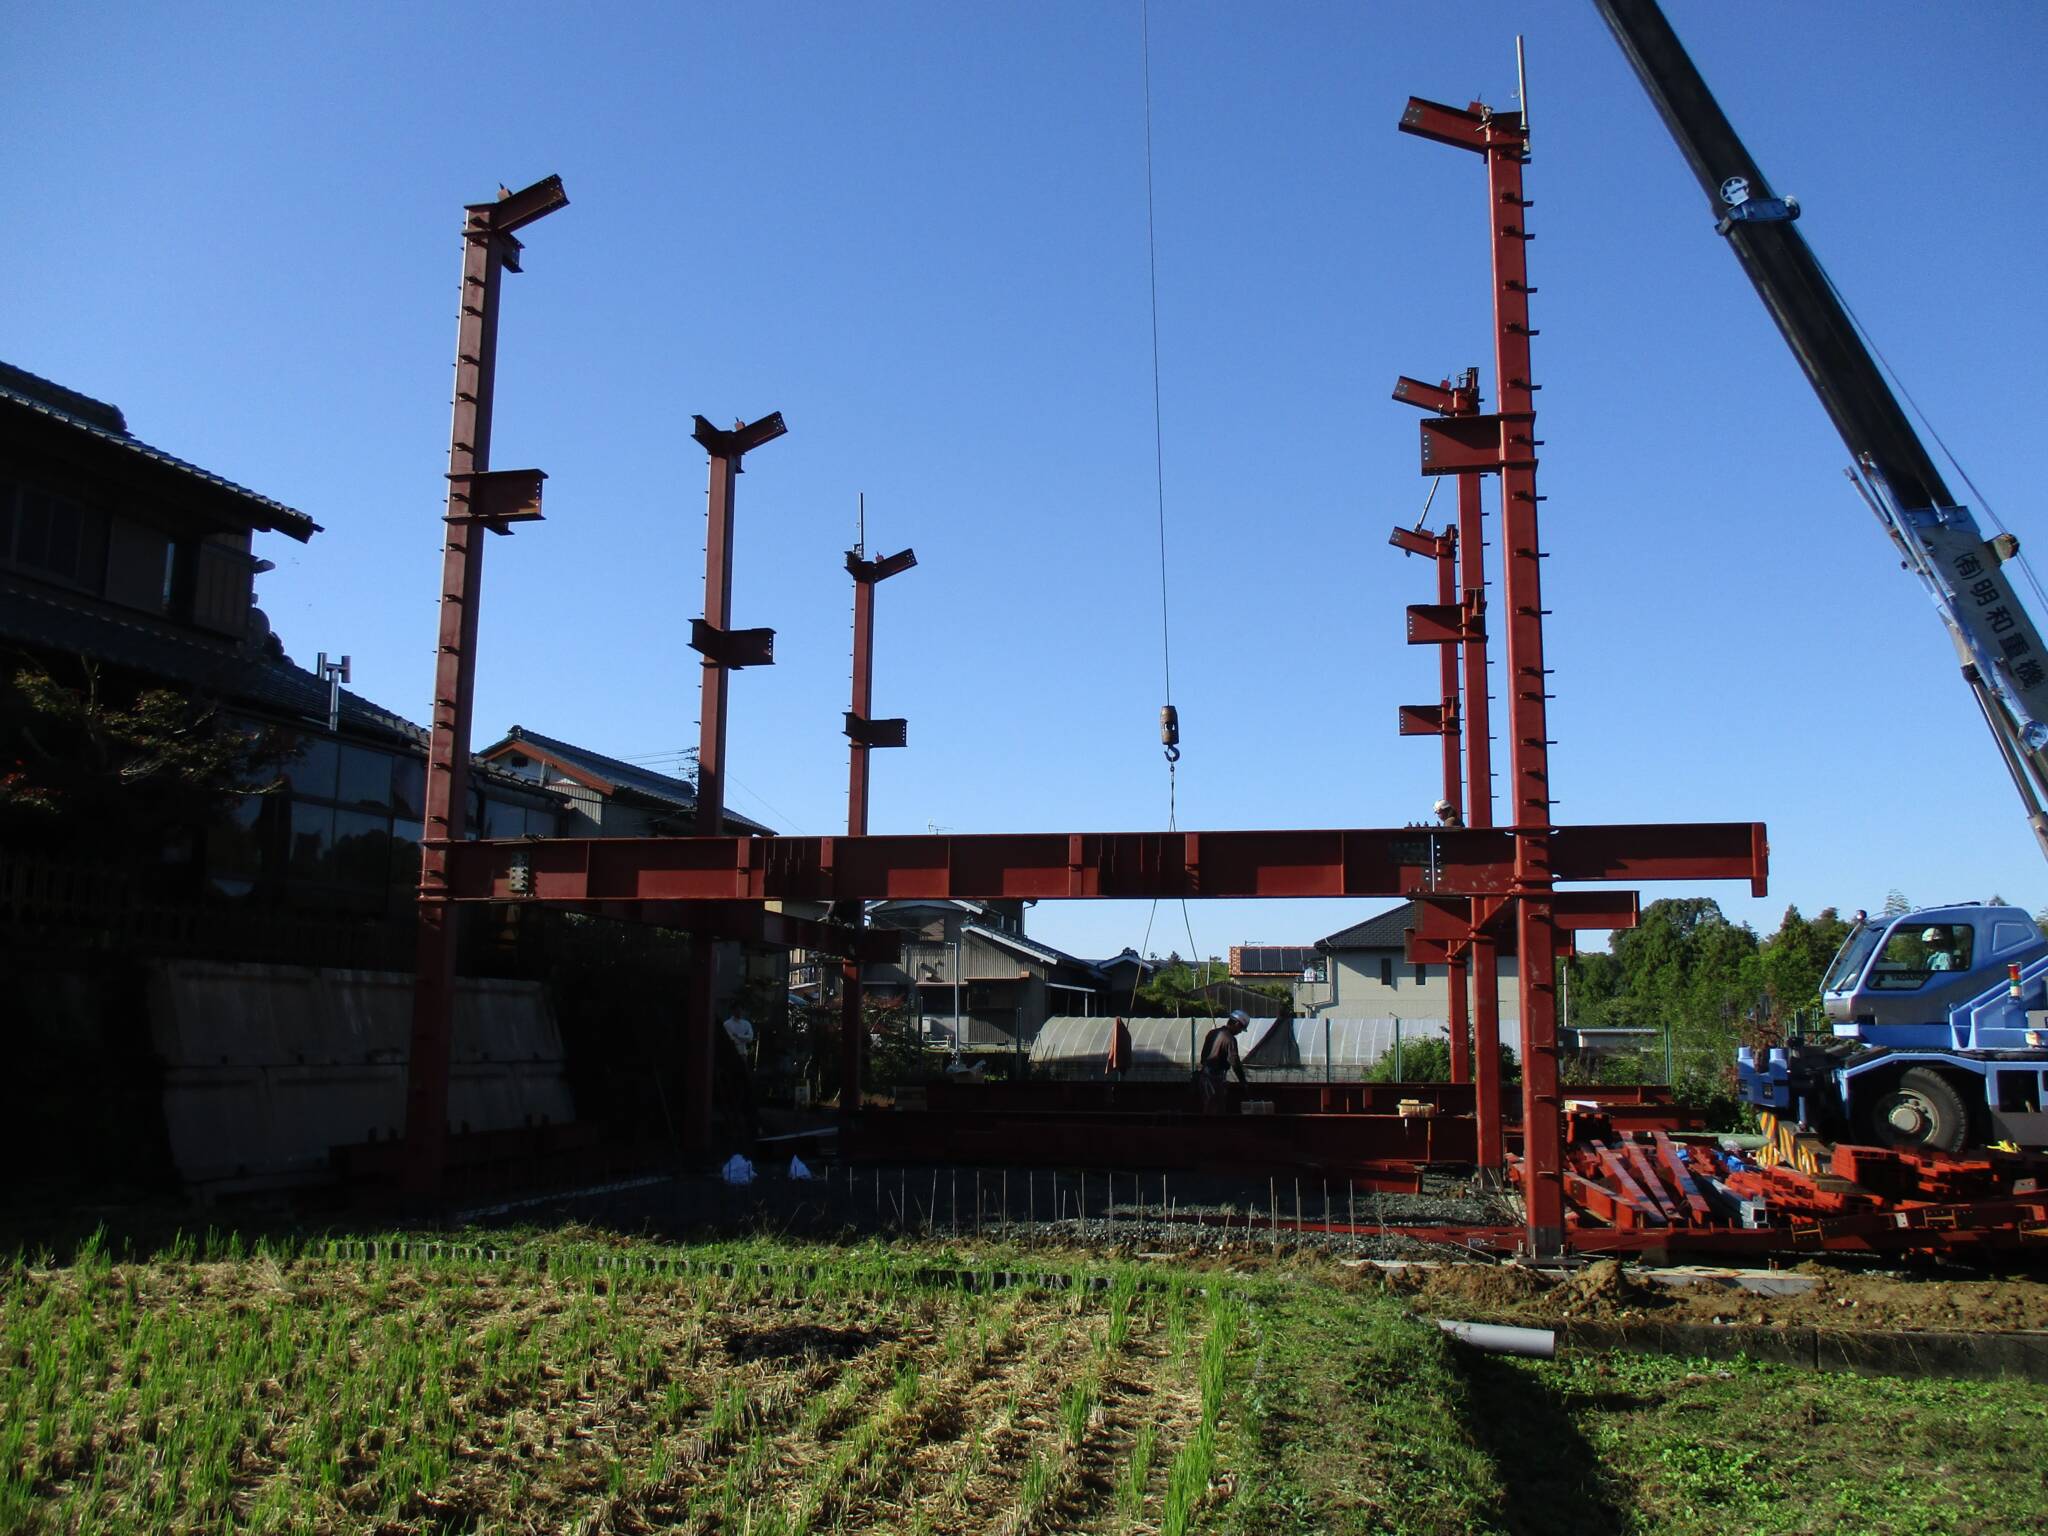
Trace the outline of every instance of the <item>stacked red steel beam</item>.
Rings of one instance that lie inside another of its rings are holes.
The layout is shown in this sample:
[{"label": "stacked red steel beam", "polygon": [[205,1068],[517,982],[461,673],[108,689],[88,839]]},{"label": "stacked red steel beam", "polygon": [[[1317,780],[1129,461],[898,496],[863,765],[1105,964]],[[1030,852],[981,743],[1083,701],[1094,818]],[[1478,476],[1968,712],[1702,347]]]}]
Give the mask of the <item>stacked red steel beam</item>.
[{"label": "stacked red steel beam", "polygon": [[1663,1247],[1667,1249],[1769,1251],[1850,1250],[1917,1250],[2048,1245],[2048,1157],[1991,1151],[1970,1156],[1847,1145],[1833,1148],[1828,1172],[1814,1173],[1783,1165],[1765,1166],[1730,1148],[1674,1139],[1663,1131],[1618,1132],[1607,1117],[1596,1112],[1574,1115],[1564,1180],[1578,1247],[1591,1248]]}]

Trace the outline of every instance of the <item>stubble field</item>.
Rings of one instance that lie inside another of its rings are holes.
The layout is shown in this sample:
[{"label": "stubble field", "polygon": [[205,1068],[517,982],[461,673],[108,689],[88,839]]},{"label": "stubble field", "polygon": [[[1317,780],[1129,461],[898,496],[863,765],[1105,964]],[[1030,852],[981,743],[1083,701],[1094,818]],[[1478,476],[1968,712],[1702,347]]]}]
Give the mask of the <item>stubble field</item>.
[{"label": "stubble field", "polygon": [[0,1267],[0,1532],[726,1532],[1129,1533],[1706,1533],[1995,1532],[2048,1530],[2048,1390],[2029,1383],[1836,1377],[1759,1364],[1584,1355],[1543,1363],[1471,1356],[1413,1314],[1416,1294],[1315,1254],[1237,1253],[1176,1262],[974,1245],[802,1246],[769,1240],[690,1248],[575,1233],[536,1232],[457,1243],[401,1235],[250,1246],[222,1236],[117,1261],[93,1243],[61,1263],[23,1255]]}]

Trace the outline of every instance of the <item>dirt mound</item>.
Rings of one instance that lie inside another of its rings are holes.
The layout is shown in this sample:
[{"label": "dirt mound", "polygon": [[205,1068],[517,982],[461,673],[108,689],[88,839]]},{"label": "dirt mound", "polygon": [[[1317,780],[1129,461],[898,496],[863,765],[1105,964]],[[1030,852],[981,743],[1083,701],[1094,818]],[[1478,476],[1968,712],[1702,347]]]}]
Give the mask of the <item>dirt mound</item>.
[{"label": "dirt mound", "polygon": [[1541,1276],[1517,1264],[1447,1264],[1428,1271],[1418,1290],[1418,1303],[1422,1308],[1451,1312],[1460,1309],[1512,1309],[1542,1296],[1547,1288]]},{"label": "dirt mound", "polygon": [[1860,1271],[1822,1262],[1806,1262],[1790,1273],[1812,1280],[1810,1288],[1790,1294],[1772,1294],[1745,1288],[1729,1278],[1703,1276],[1692,1284],[1666,1284],[1644,1277],[1615,1258],[1602,1258],[1552,1283],[1536,1272],[1517,1265],[1454,1264],[1396,1272],[1385,1282],[1422,1314],[1522,1323],[1653,1314],[1666,1321],[1805,1327],[1983,1332],[2048,1328],[2048,1284],[2037,1278],[1953,1278],[1946,1274]]},{"label": "dirt mound", "polygon": [[1661,1287],[1634,1279],[1617,1259],[1601,1259],[1570,1275],[1553,1289],[1546,1302],[1562,1316],[1606,1316],[1664,1306],[1669,1294]]}]

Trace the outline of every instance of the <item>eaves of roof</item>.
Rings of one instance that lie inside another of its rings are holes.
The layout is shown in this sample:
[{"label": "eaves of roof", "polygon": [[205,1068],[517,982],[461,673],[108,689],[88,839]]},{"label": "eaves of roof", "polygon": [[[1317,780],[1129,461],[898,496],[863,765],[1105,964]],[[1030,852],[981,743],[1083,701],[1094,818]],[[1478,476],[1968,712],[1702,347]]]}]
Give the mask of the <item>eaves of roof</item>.
[{"label": "eaves of roof", "polygon": [[[647,802],[668,808],[694,811],[696,804],[696,787],[689,782],[515,725],[502,740],[483,750],[482,755],[492,760],[517,751],[537,759],[574,781],[605,796]],[[725,823],[752,834],[775,836],[773,828],[727,808],[724,813]]]},{"label": "eaves of roof", "polygon": [[1100,970],[1092,963],[1029,939],[979,924],[967,923],[961,927],[962,934],[971,934],[1049,965],[1062,965],[1071,967],[1100,977]]},{"label": "eaves of roof", "polygon": [[[0,408],[23,422],[41,421],[45,426],[58,428],[115,451],[137,466],[174,474],[233,506],[252,528],[279,531],[303,543],[322,528],[304,513],[142,441],[124,431],[113,430],[108,421],[121,418],[112,406],[112,418],[65,409],[28,391],[46,383],[57,400],[75,394],[23,370],[7,368],[0,376]],[[90,406],[99,404],[76,396]]]},{"label": "eaves of roof", "polygon": [[1402,948],[1406,931],[1416,925],[1415,902],[1407,901],[1395,907],[1319,940],[1315,948],[1324,951],[1375,948]]}]

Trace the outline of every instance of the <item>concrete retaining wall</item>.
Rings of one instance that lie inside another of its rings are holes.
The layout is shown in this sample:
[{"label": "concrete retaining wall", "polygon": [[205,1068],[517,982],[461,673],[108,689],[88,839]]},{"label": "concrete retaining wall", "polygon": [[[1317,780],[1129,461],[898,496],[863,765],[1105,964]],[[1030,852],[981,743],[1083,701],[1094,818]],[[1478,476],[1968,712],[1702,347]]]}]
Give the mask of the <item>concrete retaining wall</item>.
[{"label": "concrete retaining wall", "polygon": [[[298,1185],[327,1178],[330,1147],[396,1137],[402,1132],[414,984],[409,974],[174,960],[152,968],[149,987],[152,1042],[164,1068],[164,1113],[172,1154],[183,1183],[200,1193]],[[450,1098],[451,1127],[459,1133],[571,1121],[575,1110],[564,1076],[562,1040],[539,983],[465,979],[458,983]]]}]

